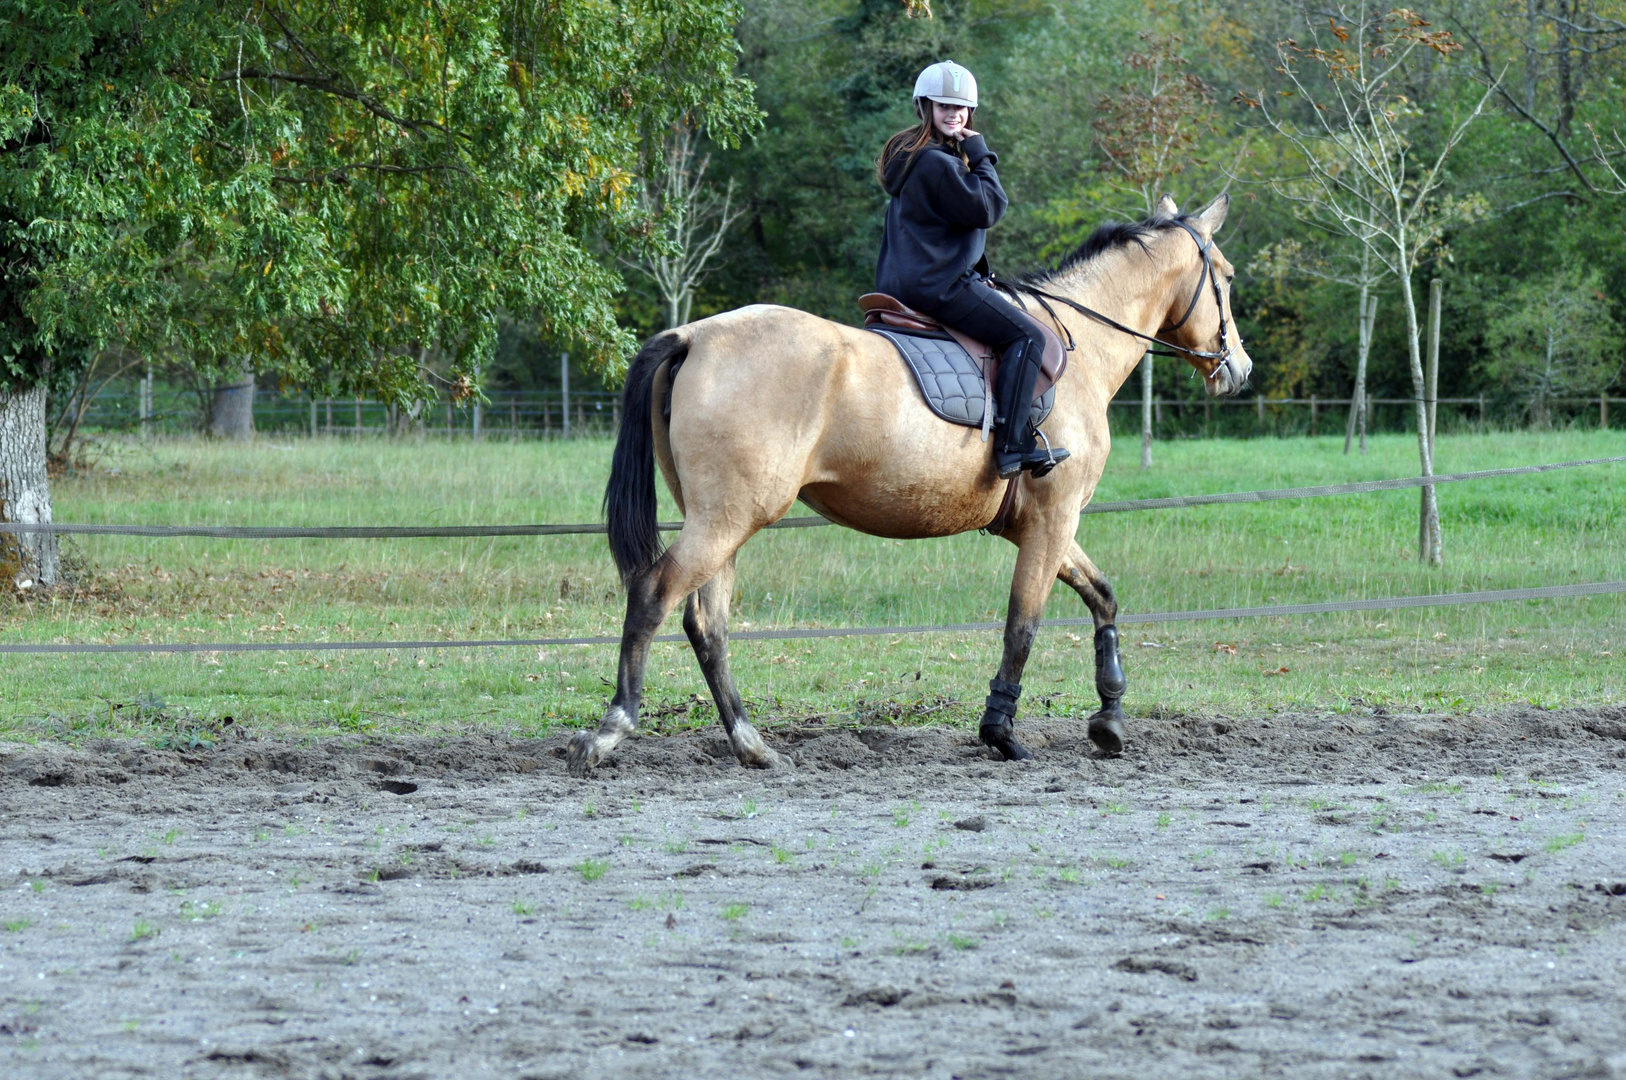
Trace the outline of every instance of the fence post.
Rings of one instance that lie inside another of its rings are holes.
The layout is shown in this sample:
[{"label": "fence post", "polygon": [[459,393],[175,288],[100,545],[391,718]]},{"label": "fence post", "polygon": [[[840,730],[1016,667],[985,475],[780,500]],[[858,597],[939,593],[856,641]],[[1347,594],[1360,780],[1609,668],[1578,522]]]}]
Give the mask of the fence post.
[{"label": "fence post", "polygon": [[1318,402],[1317,395],[1312,394],[1310,400],[1310,432],[1312,437],[1318,436]]},{"label": "fence post", "polygon": [[149,436],[149,420],[153,411],[153,403],[152,399],[153,383],[152,367],[149,361],[146,367],[145,376],[141,384],[140,405],[140,436],[144,442]]},{"label": "fence post", "polygon": [[517,403],[517,397],[510,397],[510,421],[511,441],[517,441],[519,437]]},{"label": "fence post", "polygon": [[618,434],[620,426],[620,414],[621,412],[619,399],[613,404],[612,411],[612,434]]},{"label": "fence post", "polygon": [[325,400],[325,411],[326,433],[331,437],[334,431],[332,401],[331,397]]},{"label": "fence post", "polygon": [[1480,432],[1484,433],[1486,422],[1486,403],[1485,396],[1482,392],[1479,396],[1479,418]]},{"label": "fence post", "polygon": [[1427,415],[1427,435],[1430,458],[1434,456],[1438,391],[1439,349],[1441,326],[1441,302],[1443,287],[1441,279],[1435,278],[1430,281],[1430,296],[1427,381],[1425,388],[1425,404]]},{"label": "fence post", "polygon": [[1608,403],[1607,390],[1600,394],[1599,404],[1600,412],[1600,429],[1607,429],[1609,425],[1608,414]]},{"label": "fence post", "polygon": [[359,439],[363,432],[363,423],[362,400],[359,395],[355,398],[354,407],[354,435]]},{"label": "fence post", "polygon": [[585,409],[584,404],[578,401],[577,405],[576,428],[579,436],[585,434]]},{"label": "fence post", "polygon": [[1256,404],[1257,416],[1260,434],[1263,434],[1263,425],[1265,417],[1264,407],[1265,403],[1262,391],[1256,397]]},{"label": "fence post", "polygon": [[568,439],[570,435],[569,400],[569,362],[568,353],[562,353],[560,361],[561,389],[561,418],[562,438]]},{"label": "fence post", "polygon": [[1152,462],[1153,414],[1153,354],[1148,350],[1143,356],[1141,363],[1142,411],[1141,469],[1150,469]]},{"label": "fence post", "polygon": [[310,401],[310,433],[313,438],[318,434],[318,409],[317,400],[313,394]]},{"label": "fence post", "polygon": [[451,402],[447,401],[445,405],[446,425],[446,432],[448,441],[452,440],[453,432],[453,410]]}]

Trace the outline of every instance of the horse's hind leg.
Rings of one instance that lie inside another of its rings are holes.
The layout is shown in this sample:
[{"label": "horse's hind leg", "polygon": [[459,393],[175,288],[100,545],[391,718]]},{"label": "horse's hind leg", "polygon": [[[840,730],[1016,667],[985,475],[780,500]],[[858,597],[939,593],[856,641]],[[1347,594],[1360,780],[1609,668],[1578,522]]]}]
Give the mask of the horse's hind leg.
[{"label": "horse's hind leg", "polygon": [[1102,752],[1116,754],[1124,750],[1125,734],[1120,702],[1126,688],[1126,679],[1122,666],[1116,625],[1117,604],[1112,587],[1075,541],[1057,576],[1077,592],[1091,612],[1095,626],[1095,676],[1101,707],[1089,720],[1088,736]]},{"label": "horse's hind leg", "polygon": [[566,763],[571,774],[582,778],[636,728],[650,644],[661,624],[680,600],[717,575],[745,539],[708,530],[689,521],[673,546],[654,565],[627,582],[628,599],[619,659],[616,692],[596,731],[581,731],[570,740]]},{"label": "horse's hind leg", "polygon": [[730,669],[728,649],[728,619],[736,568],[735,558],[730,557],[716,576],[688,597],[683,622],[684,628],[711,692],[733,751],[741,764],[748,767],[769,768],[782,765],[784,760],[767,746],[746,716],[744,705],[734,685]]}]

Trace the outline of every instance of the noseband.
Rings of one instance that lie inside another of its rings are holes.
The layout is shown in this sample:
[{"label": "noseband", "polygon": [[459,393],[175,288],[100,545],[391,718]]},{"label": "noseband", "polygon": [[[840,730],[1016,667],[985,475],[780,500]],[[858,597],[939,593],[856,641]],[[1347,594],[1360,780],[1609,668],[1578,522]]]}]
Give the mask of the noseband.
[{"label": "noseband", "polygon": [[[1202,261],[1202,270],[1188,305],[1180,320],[1167,329],[1177,330],[1188,321],[1202,295],[1205,281],[1211,285],[1219,317],[1219,351],[1192,349],[1153,335],[1146,335],[1082,304],[1027,284],[999,282],[992,283],[1019,300],[1019,293],[1031,295],[1054,317],[1054,312],[1045,301],[1053,300],[1063,304],[1094,320],[1126,334],[1163,348],[1149,348],[1148,352],[1157,355],[1214,360],[1216,364],[1206,378],[1213,378],[1230,367],[1232,356],[1242,343],[1228,344],[1227,324],[1220,284],[1212,262],[1212,237],[1205,241],[1186,221],[1177,219],[1172,222],[1188,233],[1197,245]],[[1068,351],[1077,347],[1068,330]]]}]

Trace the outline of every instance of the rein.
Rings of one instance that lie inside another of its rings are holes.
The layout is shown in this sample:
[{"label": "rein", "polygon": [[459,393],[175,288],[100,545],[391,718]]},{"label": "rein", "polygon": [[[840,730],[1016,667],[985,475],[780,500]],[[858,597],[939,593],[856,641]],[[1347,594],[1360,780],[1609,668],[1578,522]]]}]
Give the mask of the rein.
[{"label": "rein", "polygon": [[[1227,364],[1240,341],[1235,345],[1228,344],[1227,325],[1220,285],[1212,264],[1212,237],[1205,243],[1186,221],[1177,220],[1173,223],[1186,231],[1197,245],[1203,266],[1190,301],[1181,319],[1168,329],[1178,329],[1188,321],[1201,297],[1205,281],[1211,284],[1220,320],[1219,335],[1221,348],[1217,352],[1189,348],[1153,335],[1147,335],[1131,328],[1104,314],[1072,300],[1025,283],[993,282],[994,286],[1006,292],[1021,303],[1019,294],[1024,293],[1033,297],[1045,310],[1056,324],[1066,330],[1047,301],[1055,301],[1069,307],[1091,319],[1131,336],[1164,348],[1147,350],[1155,355],[1218,360],[1210,379]],[[1076,348],[1071,332],[1067,331],[1068,352]]]}]

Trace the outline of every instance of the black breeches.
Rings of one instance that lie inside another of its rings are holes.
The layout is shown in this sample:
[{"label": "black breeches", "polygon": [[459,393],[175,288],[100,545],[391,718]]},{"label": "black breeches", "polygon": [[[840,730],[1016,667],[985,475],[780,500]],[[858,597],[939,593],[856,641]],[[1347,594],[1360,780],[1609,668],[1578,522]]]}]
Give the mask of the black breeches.
[{"label": "black breeches", "polygon": [[955,328],[991,346],[1002,353],[1011,345],[1024,338],[1031,342],[1031,354],[1036,365],[1043,354],[1044,339],[1038,324],[1003,295],[982,281],[974,281],[966,286],[964,293],[976,296],[979,302],[966,314],[948,322]]},{"label": "black breeches", "polygon": [[986,283],[976,280],[966,289],[978,297],[972,311],[950,322],[955,328],[995,348],[1000,357],[993,395],[997,411],[997,448],[1004,453],[1026,452],[1036,442],[1029,422],[1032,395],[1039,375],[1046,341],[1038,323]]}]

